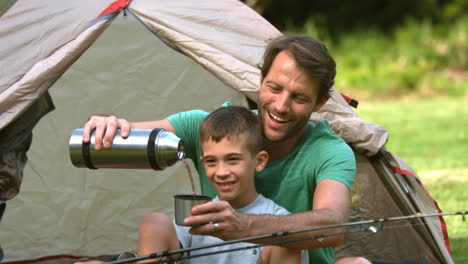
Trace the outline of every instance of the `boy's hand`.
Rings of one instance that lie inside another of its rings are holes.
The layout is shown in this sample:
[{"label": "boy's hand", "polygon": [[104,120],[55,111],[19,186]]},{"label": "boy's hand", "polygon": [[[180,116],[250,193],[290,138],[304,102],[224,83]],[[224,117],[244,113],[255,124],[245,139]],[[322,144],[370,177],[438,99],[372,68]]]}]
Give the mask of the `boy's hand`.
[{"label": "boy's hand", "polygon": [[184,225],[191,226],[195,226],[190,229],[190,233],[196,235],[208,235],[217,237],[223,240],[229,240],[247,237],[250,235],[249,224],[249,219],[247,215],[239,214],[232,208],[228,202],[222,201],[213,201],[199,205],[192,208],[192,216],[188,217],[184,220]]}]

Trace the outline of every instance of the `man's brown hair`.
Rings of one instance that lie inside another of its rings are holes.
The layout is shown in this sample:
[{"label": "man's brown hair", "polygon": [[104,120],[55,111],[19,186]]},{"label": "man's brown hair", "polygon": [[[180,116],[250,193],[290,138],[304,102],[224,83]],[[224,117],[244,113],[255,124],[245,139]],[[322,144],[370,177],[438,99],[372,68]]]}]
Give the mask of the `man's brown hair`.
[{"label": "man's brown hair", "polygon": [[291,36],[285,35],[277,38],[270,42],[264,53],[263,62],[261,69],[262,78],[265,78],[269,72],[272,64],[277,55],[282,51],[287,51],[295,60],[298,67],[311,78],[320,82],[320,86],[318,96],[318,101],[330,97],[329,91],[334,84],[334,80],[336,73],[336,64],[323,43],[309,36]]}]

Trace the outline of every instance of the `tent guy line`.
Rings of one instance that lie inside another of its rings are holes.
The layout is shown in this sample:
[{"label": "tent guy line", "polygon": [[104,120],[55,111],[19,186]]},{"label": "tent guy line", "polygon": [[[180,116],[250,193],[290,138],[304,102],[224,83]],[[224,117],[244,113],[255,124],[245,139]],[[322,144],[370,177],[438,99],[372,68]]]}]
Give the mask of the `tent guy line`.
[{"label": "tent guy line", "polygon": [[340,224],[317,227],[270,234],[233,240],[202,246],[155,253],[147,255],[126,259],[109,262],[104,263],[107,264],[121,264],[144,260],[165,257],[177,254],[181,254],[189,252],[243,242],[248,242],[261,239],[272,238],[279,238],[294,234],[343,227],[348,227],[368,225],[371,226],[351,229],[346,231],[340,232],[317,236],[313,236],[295,239],[283,240],[267,243],[257,244],[224,250],[193,255],[189,255],[176,258],[171,258],[154,261],[147,263],[164,263],[218,254],[226,253],[235,251],[251,249],[265,246],[276,245],[307,240],[316,240],[320,241],[327,237],[352,233],[367,232],[374,234],[378,232],[382,228],[384,223],[394,221],[417,219],[430,217],[453,216],[461,216],[463,221],[465,221],[465,217],[468,213],[468,211],[457,211],[459,212],[436,213],[426,214],[418,213],[406,216],[400,216],[359,221]]}]

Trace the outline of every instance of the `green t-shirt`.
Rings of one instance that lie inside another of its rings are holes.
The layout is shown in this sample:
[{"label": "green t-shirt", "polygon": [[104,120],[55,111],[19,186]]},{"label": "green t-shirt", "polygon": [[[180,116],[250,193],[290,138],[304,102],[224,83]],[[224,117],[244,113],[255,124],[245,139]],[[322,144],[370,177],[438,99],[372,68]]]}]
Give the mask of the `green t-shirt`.
[{"label": "green t-shirt", "polygon": [[[257,191],[286,209],[292,213],[312,210],[313,195],[319,181],[325,179],[332,179],[342,182],[351,190],[356,170],[355,157],[350,147],[329,128],[327,119],[316,124],[309,122],[306,132],[300,141],[290,153],[280,159],[268,163],[264,170],[256,175],[255,182]],[[209,182],[204,169],[199,159],[201,155],[199,140],[199,130],[201,123],[208,113],[200,110],[193,110],[176,114],[168,118],[175,130],[177,135],[185,142],[186,157],[192,159],[199,174],[203,194],[212,196],[216,196],[216,192]],[[334,259],[333,248],[320,248],[309,251],[309,263],[333,263]]]}]

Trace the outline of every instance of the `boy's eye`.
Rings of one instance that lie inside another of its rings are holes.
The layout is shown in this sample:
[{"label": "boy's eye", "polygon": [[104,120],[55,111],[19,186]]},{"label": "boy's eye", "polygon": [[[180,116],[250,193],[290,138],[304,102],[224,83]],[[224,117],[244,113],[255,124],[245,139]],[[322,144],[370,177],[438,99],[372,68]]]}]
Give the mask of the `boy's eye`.
[{"label": "boy's eye", "polygon": [[238,157],[232,157],[228,159],[228,163],[233,164],[238,164],[236,163],[240,162],[240,158]]},{"label": "boy's eye", "polygon": [[216,165],[216,161],[211,159],[205,159],[204,161],[205,165],[211,167],[209,166],[213,166]]}]

